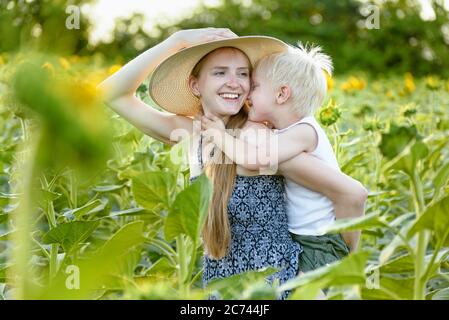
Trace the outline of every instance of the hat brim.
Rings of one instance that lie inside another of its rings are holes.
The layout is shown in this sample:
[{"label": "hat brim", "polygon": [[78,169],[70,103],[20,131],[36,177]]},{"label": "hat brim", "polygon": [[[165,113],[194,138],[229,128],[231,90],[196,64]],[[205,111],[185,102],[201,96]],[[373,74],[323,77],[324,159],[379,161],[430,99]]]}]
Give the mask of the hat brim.
[{"label": "hat brim", "polygon": [[189,87],[189,77],[194,67],[202,57],[214,50],[223,47],[233,47],[239,49],[245,53],[253,66],[261,58],[269,54],[288,51],[288,45],[280,40],[271,37],[263,36],[242,36],[244,37],[233,38],[208,42],[183,49],[175,53],[167,58],[158,65],[150,76],[149,85],[149,93],[152,100],[159,106],[169,112],[181,115],[192,116],[199,112],[200,108],[200,102],[198,98],[194,96]]}]

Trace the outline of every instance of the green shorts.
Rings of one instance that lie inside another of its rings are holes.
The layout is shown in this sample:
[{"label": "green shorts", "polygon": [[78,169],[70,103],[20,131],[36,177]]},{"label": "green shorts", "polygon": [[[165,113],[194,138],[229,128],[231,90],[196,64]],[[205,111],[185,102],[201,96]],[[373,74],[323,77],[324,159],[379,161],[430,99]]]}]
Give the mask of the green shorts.
[{"label": "green shorts", "polygon": [[342,259],[349,254],[350,250],[340,234],[329,234],[320,236],[304,235],[299,235],[291,233],[293,239],[302,245],[304,251],[300,254],[299,263],[299,271],[305,272],[313,270]]}]

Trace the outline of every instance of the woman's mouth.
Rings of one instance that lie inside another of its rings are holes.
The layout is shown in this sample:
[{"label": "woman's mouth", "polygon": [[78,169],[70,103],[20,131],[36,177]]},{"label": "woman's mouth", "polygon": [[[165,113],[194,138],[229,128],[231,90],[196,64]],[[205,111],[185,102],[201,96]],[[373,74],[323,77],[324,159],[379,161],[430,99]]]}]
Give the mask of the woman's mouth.
[{"label": "woman's mouth", "polygon": [[228,102],[236,102],[240,100],[241,94],[235,93],[220,93],[219,96],[224,100]]}]

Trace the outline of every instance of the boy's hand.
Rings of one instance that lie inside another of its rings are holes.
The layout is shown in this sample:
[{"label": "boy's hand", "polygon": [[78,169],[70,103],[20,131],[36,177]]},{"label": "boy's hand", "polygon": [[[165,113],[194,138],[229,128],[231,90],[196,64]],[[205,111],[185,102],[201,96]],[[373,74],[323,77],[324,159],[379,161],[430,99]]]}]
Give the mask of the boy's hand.
[{"label": "boy's hand", "polygon": [[209,115],[207,118],[207,116],[203,116],[201,117],[202,127],[203,130],[214,129],[222,131],[226,130],[224,122],[219,118],[213,115]]},{"label": "boy's hand", "polygon": [[346,232],[341,234],[344,241],[350,249],[351,252],[357,251],[361,233],[360,231],[353,231],[351,232]]},{"label": "boy's hand", "polygon": [[202,133],[205,138],[206,142],[212,142],[216,144],[222,139],[222,135],[225,131],[226,129],[224,124],[222,120],[216,116],[210,115],[209,117],[203,116],[201,118],[201,123]]}]

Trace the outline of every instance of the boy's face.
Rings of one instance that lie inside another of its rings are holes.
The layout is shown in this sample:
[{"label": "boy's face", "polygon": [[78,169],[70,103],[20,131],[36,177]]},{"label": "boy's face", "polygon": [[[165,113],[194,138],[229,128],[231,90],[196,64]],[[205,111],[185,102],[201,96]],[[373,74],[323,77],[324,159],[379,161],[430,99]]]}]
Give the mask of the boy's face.
[{"label": "boy's face", "polygon": [[275,97],[276,93],[273,87],[269,81],[266,77],[263,68],[258,67],[254,71],[252,75],[252,85],[250,93],[248,97],[251,106],[248,116],[249,120],[257,122],[270,121],[271,123],[272,114],[275,109],[276,102]]}]

